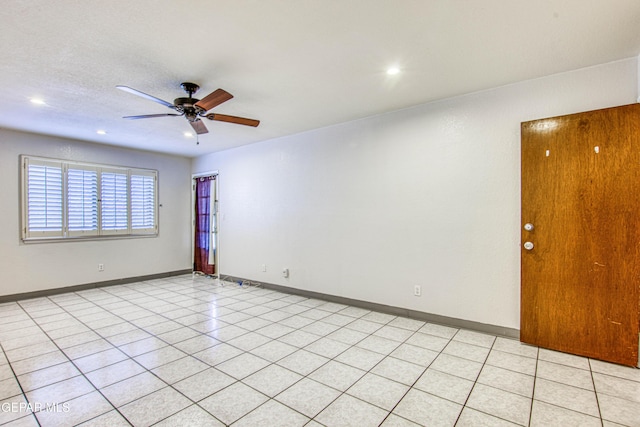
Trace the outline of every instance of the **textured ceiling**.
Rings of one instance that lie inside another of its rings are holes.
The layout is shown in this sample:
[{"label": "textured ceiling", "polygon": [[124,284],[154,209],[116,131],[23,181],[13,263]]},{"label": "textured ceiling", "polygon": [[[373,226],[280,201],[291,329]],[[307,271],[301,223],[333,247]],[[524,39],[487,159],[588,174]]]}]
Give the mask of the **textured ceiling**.
[{"label": "textured ceiling", "polygon": [[[532,78],[636,56],[640,53],[640,1],[636,0],[321,0],[184,0],[113,0],[3,0],[0,10],[0,127],[188,156],[208,153]],[[209,134],[200,136],[200,144],[182,134],[192,129],[183,116],[130,121],[121,116],[172,112],[166,107],[116,89],[116,85],[126,85],[169,101],[185,94],[179,86],[184,80],[200,84],[199,98],[220,87],[236,96],[212,111],[262,120],[258,128],[208,121]],[[384,70],[394,64],[403,70],[397,76],[388,76]],[[43,107],[29,103],[31,97],[41,97],[47,102]],[[97,129],[107,130],[107,135],[96,135]]]}]

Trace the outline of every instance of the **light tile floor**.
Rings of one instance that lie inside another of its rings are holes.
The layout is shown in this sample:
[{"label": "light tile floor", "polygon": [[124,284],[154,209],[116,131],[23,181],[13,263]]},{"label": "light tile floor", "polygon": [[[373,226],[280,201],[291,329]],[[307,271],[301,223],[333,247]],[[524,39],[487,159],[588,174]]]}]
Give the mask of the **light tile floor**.
[{"label": "light tile floor", "polygon": [[0,424],[12,426],[151,426],[388,426],[619,426],[640,426],[640,370],[522,345],[517,341],[288,294],[189,275],[0,304]]}]

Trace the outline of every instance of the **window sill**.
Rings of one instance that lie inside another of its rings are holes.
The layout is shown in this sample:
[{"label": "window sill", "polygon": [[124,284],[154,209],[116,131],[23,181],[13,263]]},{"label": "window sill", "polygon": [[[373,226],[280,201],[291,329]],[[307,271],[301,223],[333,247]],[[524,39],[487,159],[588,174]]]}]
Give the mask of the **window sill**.
[{"label": "window sill", "polygon": [[143,238],[154,238],[159,236],[159,233],[154,233],[152,234],[138,234],[116,235],[90,236],[77,236],[60,238],[62,237],[49,237],[27,238],[20,238],[22,244],[56,243],[69,242],[78,242],[112,240],[123,240]]}]

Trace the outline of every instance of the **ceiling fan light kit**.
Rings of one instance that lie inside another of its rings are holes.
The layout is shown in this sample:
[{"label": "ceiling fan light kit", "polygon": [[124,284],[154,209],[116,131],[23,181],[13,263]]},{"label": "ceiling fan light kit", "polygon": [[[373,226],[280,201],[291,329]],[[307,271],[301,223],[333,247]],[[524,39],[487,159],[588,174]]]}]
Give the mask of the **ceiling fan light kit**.
[{"label": "ceiling fan light kit", "polygon": [[212,113],[208,113],[208,111],[221,104],[233,98],[233,95],[222,89],[218,89],[201,99],[192,98],[199,89],[199,85],[189,82],[184,82],[180,85],[189,97],[178,97],[171,103],[129,87],[120,85],[115,87],[122,90],[155,102],[174,110],[178,113],[151,114],[147,115],[125,116],[122,118],[129,119],[138,119],[153,118],[171,116],[184,116],[198,135],[208,133],[208,130],[201,118],[204,117],[213,121],[220,121],[256,127],[261,123],[257,120],[234,116]]}]

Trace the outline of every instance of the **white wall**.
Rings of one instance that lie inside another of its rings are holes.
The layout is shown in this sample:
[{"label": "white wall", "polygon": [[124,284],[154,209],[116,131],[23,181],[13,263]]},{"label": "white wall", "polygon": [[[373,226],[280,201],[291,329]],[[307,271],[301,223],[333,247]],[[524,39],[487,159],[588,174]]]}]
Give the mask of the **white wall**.
[{"label": "white wall", "polygon": [[[525,82],[477,93],[208,155],[194,159],[192,172],[219,170],[221,224],[220,229],[221,273],[297,288],[511,328],[519,329],[520,263],[520,122],[524,121],[636,102],[638,86],[637,58],[626,60]],[[413,297],[413,285],[422,285],[422,297]],[[280,277],[283,266],[291,270],[290,279]],[[267,273],[260,272],[260,264],[267,264]]]},{"label": "white wall", "polygon": [[[107,146],[39,135],[4,130],[0,130],[0,194],[3,201],[0,205],[0,295],[8,295],[61,287],[189,269],[192,265],[191,256],[190,159],[111,147]],[[155,238],[141,238],[95,241],[79,241],[48,243],[22,243],[20,239],[19,174],[19,154],[88,162],[155,169],[159,171],[159,203],[163,204],[159,211],[159,236]],[[105,272],[97,272],[98,263],[105,264]]]}]

